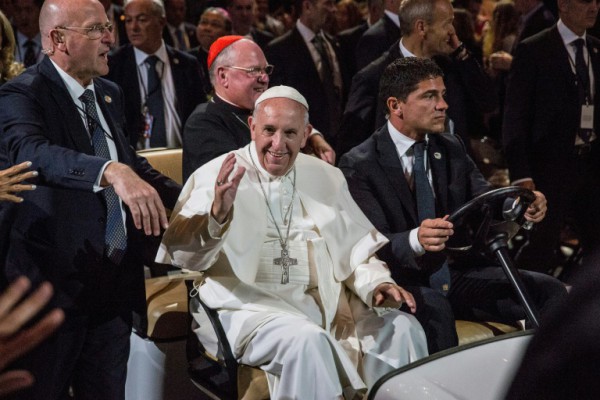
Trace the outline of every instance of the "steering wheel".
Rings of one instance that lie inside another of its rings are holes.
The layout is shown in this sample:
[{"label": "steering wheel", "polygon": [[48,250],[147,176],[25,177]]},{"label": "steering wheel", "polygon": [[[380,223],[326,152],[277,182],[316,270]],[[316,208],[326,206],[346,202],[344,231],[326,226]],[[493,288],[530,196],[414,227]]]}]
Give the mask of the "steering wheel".
[{"label": "steering wheel", "polygon": [[454,233],[446,243],[446,249],[451,252],[465,252],[474,249],[487,251],[492,243],[499,238],[504,239],[507,243],[522,227],[530,229],[524,217],[526,210],[535,199],[535,194],[530,190],[514,186],[491,190],[471,200],[456,210],[447,219],[454,224]]}]

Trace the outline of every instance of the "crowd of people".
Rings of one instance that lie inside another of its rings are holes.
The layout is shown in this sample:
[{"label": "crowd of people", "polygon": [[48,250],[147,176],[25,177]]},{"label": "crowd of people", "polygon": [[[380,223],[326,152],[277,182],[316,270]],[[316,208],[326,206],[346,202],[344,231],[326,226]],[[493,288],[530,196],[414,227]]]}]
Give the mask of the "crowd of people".
[{"label": "crowd of people", "polygon": [[[492,150],[504,161],[510,184],[531,190],[535,197],[523,216],[534,225],[516,259],[525,286],[544,322],[565,305],[566,284],[552,275],[561,263],[560,245],[567,227],[578,243],[584,262],[600,242],[600,209],[593,203],[600,195],[600,152],[595,128],[600,125],[597,88],[600,83],[600,40],[594,37],[599,6],[595,0],[501,0],[496,2],[435,0],[303,0],[285,1],[249,0],[5,0],[0,2],[0,283],[4,293],[0,298],[0,368],[17,370],[0,374],[0,396],[17,389],[16,398],[124,398],[130,335],[136,316],[145,316],[144,265],[155,262],[206,272],[197,295],[218,313],[235,356],[241,363],[261,367],[266,373],[272,398],[360,398],[386,372],[459,344],[454,319],[513,322],[527,316],[499,265],[482,255],[450,256],[443,249],[455,230],[447,216],[473,198],[495,187],[476,141],[489,136],[499,145]],[[183,186],[156,171],[135,151],[150,148],[183,148]],[[578,273],[595,275],[589,266]]]}]

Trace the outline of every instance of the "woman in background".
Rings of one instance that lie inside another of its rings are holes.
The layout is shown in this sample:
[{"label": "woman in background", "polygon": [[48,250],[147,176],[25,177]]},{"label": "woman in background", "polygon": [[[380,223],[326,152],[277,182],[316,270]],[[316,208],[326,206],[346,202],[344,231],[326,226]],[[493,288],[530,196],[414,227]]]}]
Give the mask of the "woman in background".
[{"label": "woman in background", "polygon": [[12,27],[6,16],[0,10],[0,85],[11,79],[21,73],[25,69],[21,63],[15,62],[14,55],[16,43]]}]

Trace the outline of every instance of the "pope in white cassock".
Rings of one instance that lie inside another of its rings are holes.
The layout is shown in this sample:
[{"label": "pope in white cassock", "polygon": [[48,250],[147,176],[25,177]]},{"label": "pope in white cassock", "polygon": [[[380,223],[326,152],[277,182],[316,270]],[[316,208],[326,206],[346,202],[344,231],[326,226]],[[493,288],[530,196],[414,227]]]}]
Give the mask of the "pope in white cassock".
[{"label": "pope in white cassock", "polygon": [[[195,270],[206,271],[203,283],[198,289],[199,295],[208,306],[217,310],[233,352],[240,363],[259,367],[267,372],[271,399],[358,399],[384,374],[427,355],[425,334],[415,318],[396,309],[402,301],[414,312],[416,306],[412,295],[394,283],[385,264],[376,258],[375,253],[388,240],[374,228],[352,199],[343,176],[339,170],[314,157],[299,153],[310,132],[307,101],[296,89],[278,85],[265,91],[256,101],[253,115],[249,120],[253,141],[245,147],[217,158],[198,169],[188,180],[179,199],[157,256],[157,261]],[[202,326],[196,332],[207,350],[215,340]],[[394,308],[371,308],[375,306],[390,306]]]}]

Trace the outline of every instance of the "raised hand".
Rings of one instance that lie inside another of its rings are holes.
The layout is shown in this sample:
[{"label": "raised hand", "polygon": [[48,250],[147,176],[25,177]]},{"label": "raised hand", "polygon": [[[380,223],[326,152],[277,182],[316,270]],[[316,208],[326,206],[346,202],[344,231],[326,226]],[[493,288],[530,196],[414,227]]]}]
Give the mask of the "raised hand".
[{"label": "raised hand", "polygon": [[230,176],[234,169],[236,162],[235,155],[231,153],[226,156],[226,157],[217,176],[215,184],[215,195],[212,206],[211,212],[216,221],[220,223],[224,222],[232,207],[237,194],[237,190],[240,182],[245,172],[245,168],[240,166],[231,178]]}]

